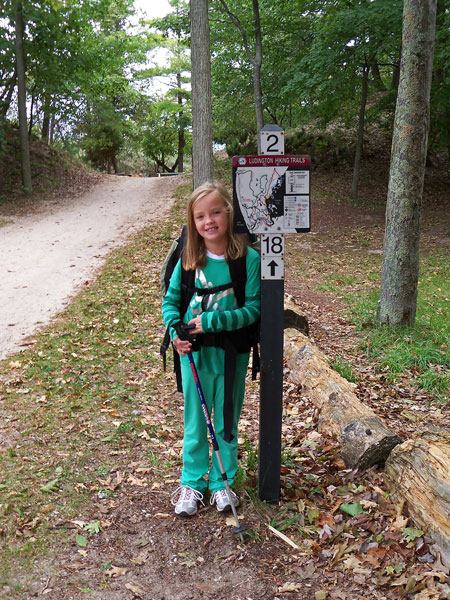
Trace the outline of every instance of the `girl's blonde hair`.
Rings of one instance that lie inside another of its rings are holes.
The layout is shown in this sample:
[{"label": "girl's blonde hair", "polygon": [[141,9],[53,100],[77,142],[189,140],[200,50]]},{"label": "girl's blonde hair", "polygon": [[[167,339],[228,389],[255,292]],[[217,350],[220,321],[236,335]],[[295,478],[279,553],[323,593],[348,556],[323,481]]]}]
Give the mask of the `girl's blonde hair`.
[{"label": "girl's blonde hair", "polygon": [[198,233],[195,225],[193,212],[197,202],[209,194],[215,192],[217,193],[224,203],[225,209],[228,214],[228,225],[227,229],[228,241],[225,256],[227,260],[229,259],[233,260],[247,254],[247,246],[246,237],[242,235],[234,233],[233,227],[234,223],[233,215],[234,215],[233,203],[228,192],[223,184],[219,182],[205,182],[194,190],[189,199],[187,209],[187,241],[182,256],[182,265],[185,270],[194,270],[198,267],[203,267],[206,263],[206,247],[203,239]]}]

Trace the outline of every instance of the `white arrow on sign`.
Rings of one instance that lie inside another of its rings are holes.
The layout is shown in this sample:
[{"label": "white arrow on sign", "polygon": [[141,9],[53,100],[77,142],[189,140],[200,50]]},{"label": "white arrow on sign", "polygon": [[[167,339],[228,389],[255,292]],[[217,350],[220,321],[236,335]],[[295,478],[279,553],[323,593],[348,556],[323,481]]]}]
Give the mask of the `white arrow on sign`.
[{"label": "white arrow on sign", "polygon": [[281,257],[265,256],[261,256],[261,279],[270,279],[279,280],[284,279],[284,261]]}]

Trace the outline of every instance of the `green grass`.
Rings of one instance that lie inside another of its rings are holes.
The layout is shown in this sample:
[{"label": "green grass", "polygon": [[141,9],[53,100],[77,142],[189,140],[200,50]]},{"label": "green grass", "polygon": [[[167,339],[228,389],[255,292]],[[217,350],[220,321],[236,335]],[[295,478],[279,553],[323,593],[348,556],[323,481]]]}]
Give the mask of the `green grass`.
[{"label": "green grass", "polygon": [[337,352],[335,359],[329,364],[335,370],[343,377],[349,381],[355,383],[360,379],[357,373],[353,368],[353,362],[350,360],[344,358],[340,352]]},{"label": "green grass", "polygon": [[[306,253],[296,249],[296,241],[293,237],[286,254],[290,276],[310,282],[315,289],[332,296],[348,306],[347,318],[353,322],[361,337],[361,347],[390,383],[399,382],[404,375],[416,389],[418,394],[427,393],[436,402],[448,401],[450,394],[450,280],[448,276],[449,252],[438,248],[429,247],[427,255],[421,257],[416,319],[414,327],[395,328],[379,327],[376,322],[377,303],[379,298],[381,267],[381,255],[367,254],[363,244],[364,238],[363,234],[351,232],[341,237],[337,254],[327,254],[321,250],[322,241],[311,237],[312,251]],[[357,381],[357,374],[354,367],[337,355],[332,366],[349,381]],[[359,244],[360,250],[346,251],[346,245]]]},{"label": "green grass", "polygon": [[376,312],[379,290],[378,286],[374,289],[366,288],[358,293],[347,292],[346,299],[350,307],[352,318],[363,334],[362,348],[378,365],[390,382],[398,382],[402,375],[407,375],[415,384],[418,390],[422,390],[433,396],[436,401],[444,402],[450,397],[450,281],[447,274],[449,257],[445,252],[439,251],[421,260],[416,318],[414,327],[390,328],[386,326],[376,326]]}]

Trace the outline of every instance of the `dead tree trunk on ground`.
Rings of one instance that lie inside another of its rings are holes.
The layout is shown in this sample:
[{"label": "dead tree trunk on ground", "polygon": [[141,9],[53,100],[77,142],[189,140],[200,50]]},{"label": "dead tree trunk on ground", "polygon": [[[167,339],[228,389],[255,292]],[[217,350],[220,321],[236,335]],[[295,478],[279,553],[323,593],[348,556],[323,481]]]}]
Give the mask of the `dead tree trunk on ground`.
[{"label": "dead tree trunk on ground", "polygon": [[409,515],[419,527],[425,531],[439,547],[444,565],[450,566],[450,430],[427,430],[419,433],[414,437],[395,447],[388,458],[385,468],[385,482],[393,498],[397,501],[404,500]]},{"label": "dead tree trunk on ground", "polygon": [[353,469],[366,469],[385,460],[394,446],[402,442],[401,438],[388,429],[382,420],[369,408],[359,401],[354,391],[355,385],[347,381],[329,366],[326,357],[302,333],[288,328],[285,332],[285,341],[284,350],[287,363],[290,370],[289,379],[302,386],[302,395],[308,397],[319,410],[319,430],[330,434],[338,439],[342,445],[342,456],[347,465]]}]

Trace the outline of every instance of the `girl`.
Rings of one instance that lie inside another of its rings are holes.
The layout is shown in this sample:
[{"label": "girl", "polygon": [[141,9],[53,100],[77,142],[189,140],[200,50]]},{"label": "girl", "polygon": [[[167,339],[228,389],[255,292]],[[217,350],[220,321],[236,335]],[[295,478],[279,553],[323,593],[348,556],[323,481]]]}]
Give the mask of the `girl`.
[{"label": "girl", "polygon": [[[238,342],[248,333],[247,327],[260,318],[260,287],[259,254],[247,245],[244,237],[233,233],[233,206],[226,188],[221,183],[205,183],[192,192],[187,209],[187,241],[183,253],[174,270],[162,306],[163,319],[167,327],[172,319],[181,317],[184,322],[194,326],[190,333],[197,336],[201,348],[193,353],[209,412],[214,411],[214,427],[226,473],[231,488],[237,469],[237,429],[245,391],[245,378],[248,366],[249,349]],[[203,495],[209,487],[211,494],[211,505],[215,503],[219,512],[231,509],[215,454],[209,467],[209,447],[206,424],[187,355],[191,348],[191,342],[181,339],[171,330],[174,347],[180,356],[182,381],[185,406],[184,421],[183,465],[180,486],[172,495],[176,515],[191,516],[197,512],[198,502],[203,503]],[[206,295],[194,293],[185,314],[180,316],[180,305],[183,271],[195,271],[195,288],[222,288]],[[226,262],[242,258],[245,263],[247,277],[245,285],[245,301],[240,307],[231,284],[230,268]],[[229,366],[225,377],[225,364],[231,354],[234,380],[230,378]],[[240,504],[236,494],[231,492],[235,506]]]}]

